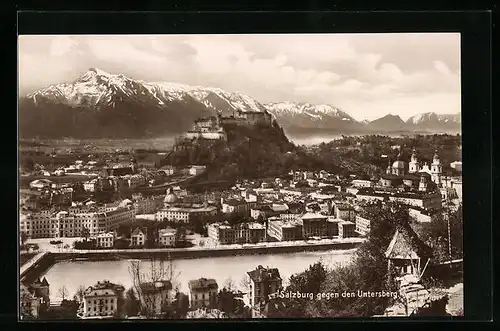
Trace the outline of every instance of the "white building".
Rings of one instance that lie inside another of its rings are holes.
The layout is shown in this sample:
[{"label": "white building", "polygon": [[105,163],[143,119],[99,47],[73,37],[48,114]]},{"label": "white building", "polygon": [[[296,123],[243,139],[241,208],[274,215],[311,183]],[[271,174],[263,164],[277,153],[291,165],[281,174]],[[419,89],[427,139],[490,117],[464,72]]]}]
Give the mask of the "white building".
[{"label": "white building", "polygon": [[163,247],[173,247],[175,244],[176,230],[174,229],[160,229],[158,233],[158,237],[159,245]]},{"label": "white building", "polygon": [[109,232],[107,233],[102,233],[98,235],[95,237],[93,238],[97,241],[96,242],[97,247],[106,248],[112,248],[114,244],[114,236],[113,232]]},{"label": "white building", "polygon": [[191,166],[189,169],[189,174],[194,176],[197,175],[198,175],[204,172],[206,168],[205,166]]},{"label": "white building", "polygon": [[372,187],[373,185],[373,183],[369,180],[364,180],[356,179],[351,182],[352,186],[357,188],[364,187]]},{"label": "white building", "polygon": [[83,312],[77,316],[84,319],[97,318],[114,318],[119,312],[118,297],[119,299],[124,291],[124,286],[111,283],[105,280],[106,281],[98,281],[97,284],[86,289],[84,293],[83,308]]},{"label": "white building", "polygon": [[163,220],[176,222],[189,223],[190,219],[195,216],[211,216],[216,215],[218,209],[214,206],[205,206],[200,207],[166,207],[159,210],[156,214],[156,219],[159,221],[163,221]]},{"label": "white building", "polygon": [[135,247],[142,247],[145,245],[146,241],[147,238],[145,233],[139,228],[137,228],[132,232],[131,237],[131,245]]},{"label": "white building", "polygon": [[47,179],[38,179],[31,182],[30,183],[30,188],[35,189],[40,189],[38,190],[50,188],[53,183],[53,182]]},{"label": "white building", "polygon": [[355,231],[360,234],[364,236],[369,234],[370,233],[371,221],[358,215],[356,215],[355,222]]}]

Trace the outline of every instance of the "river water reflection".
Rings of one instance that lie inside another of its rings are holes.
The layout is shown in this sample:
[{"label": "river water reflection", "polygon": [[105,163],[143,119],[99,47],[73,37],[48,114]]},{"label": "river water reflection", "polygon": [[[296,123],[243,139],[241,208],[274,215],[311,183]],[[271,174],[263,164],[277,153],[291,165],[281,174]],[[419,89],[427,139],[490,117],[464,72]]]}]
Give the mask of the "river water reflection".
[{"label": "river water reflection", "polygon": [[[349,263],[355,249],[348,250],[333,250],[321,252],[306,252],[282,254],[237,256],[231,257],[220,257],[189,259],[180,259],[173,262],[175,271],[178,275],[177,281],[181,291],[188,292],[188,281],[202,277],[214,278],[221,288],[229,277],[238,288],[246,273],[259,265],[278,268],[283,279],[287,282],[290,275],[303,271],[316,262],[320,260],[329,268]],[[120,284],[128,288],[132,286],[132,281],[129,271],[130,260],[121,260],[119,261],[66,262],[57,263],[46,272],[45,276],[50,285],[50,295],[52,301],[59,300],[58,289],[65,285],[71,297],[72,297],[80,285],[87,286],[94,285],[97,281],[106,279],[112,282]],[[145,259],[142,264],[146,273],[149,262]]]}]

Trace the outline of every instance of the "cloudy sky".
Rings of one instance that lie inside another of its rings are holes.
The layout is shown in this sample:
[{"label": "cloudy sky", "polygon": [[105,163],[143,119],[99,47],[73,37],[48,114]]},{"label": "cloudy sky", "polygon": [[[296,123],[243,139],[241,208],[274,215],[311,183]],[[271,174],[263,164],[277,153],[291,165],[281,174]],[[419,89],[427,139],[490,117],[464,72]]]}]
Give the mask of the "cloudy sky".
[{"label": "cloudy sky", "polygon": [[19,93],[24,94],[48,85],[73,81],[91,67],[96,67],[111,73],[121,73],[132,78],[148,81],[163,81],[205,86],[219,87],[229,91],[246,93],[262,103],[284,101],[292,101],[334,105],[344,110],[358,120],[378,118],[389,113],[399,115],[404,119],[421,112],[434,112],[443,114],[460,112],[460,34],[404,34],[238,35],[189,35],[39,36],[19,36]]}]

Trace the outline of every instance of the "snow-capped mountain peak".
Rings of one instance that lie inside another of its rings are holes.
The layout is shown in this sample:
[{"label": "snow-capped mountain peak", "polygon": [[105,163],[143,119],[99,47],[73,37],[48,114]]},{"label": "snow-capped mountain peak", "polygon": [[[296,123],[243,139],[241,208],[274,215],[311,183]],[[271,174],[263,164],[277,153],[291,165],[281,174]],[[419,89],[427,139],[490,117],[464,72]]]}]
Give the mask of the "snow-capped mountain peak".
[{"label": "snow-capped mountain peak", "polygon": [[410,117],[406,122],[413,125],[430,125],[428,124],[436,125],[439,123],[453,123],[457,124],[460,123],[460,114],[437,114],[433,112],[426,112]]},{"label": "snow-capped mountain peak", "polygon": [[299,114],[308,115],[325,115],[335,117],[345,118],[349,120],[353,120],[352,117],[338,108],[331,105],[324,104],[314,105],[309,103],[301,102],[279,102],[275,103],[269,103],[265,105],[268,110],[276,115],[285,113],[294,114],[301,115]]},{"label": "snow-capped mountain peak", "polygon": [[267,111],[265,107],[252,97],[242,93],[228,92],[219,88],[186,85],[178,83],[162,82],[148,82],[132,79],[121,74],[112,74],[98,68],[91,68],[73,82],[54,85],[34,92],[28,95],[35,103],[43,99],[61,103],[74,107],[83,105],[92,107],[113,106],[116,102],[129,98],[142,102],[146,100],[161,108],[170,102],[179,101],[186,101],[186,99],[193,99],[199,102],[209,109],[227,113],[233,113],[238,111],[249,112],[247,111],[260,112]]}]

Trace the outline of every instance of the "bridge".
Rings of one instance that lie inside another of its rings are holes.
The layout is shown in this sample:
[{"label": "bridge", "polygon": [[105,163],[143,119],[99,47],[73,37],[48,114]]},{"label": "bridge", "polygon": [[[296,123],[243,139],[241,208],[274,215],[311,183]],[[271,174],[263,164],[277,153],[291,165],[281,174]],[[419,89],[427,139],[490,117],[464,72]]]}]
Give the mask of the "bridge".
[{"label": "bridge", "polygon": [[44,251],[39,253],[32,258],[23,265],[20,268],[20,280],[23,280],[28,273],[29,271],[38,266],[39,262],[49,253]]}]

